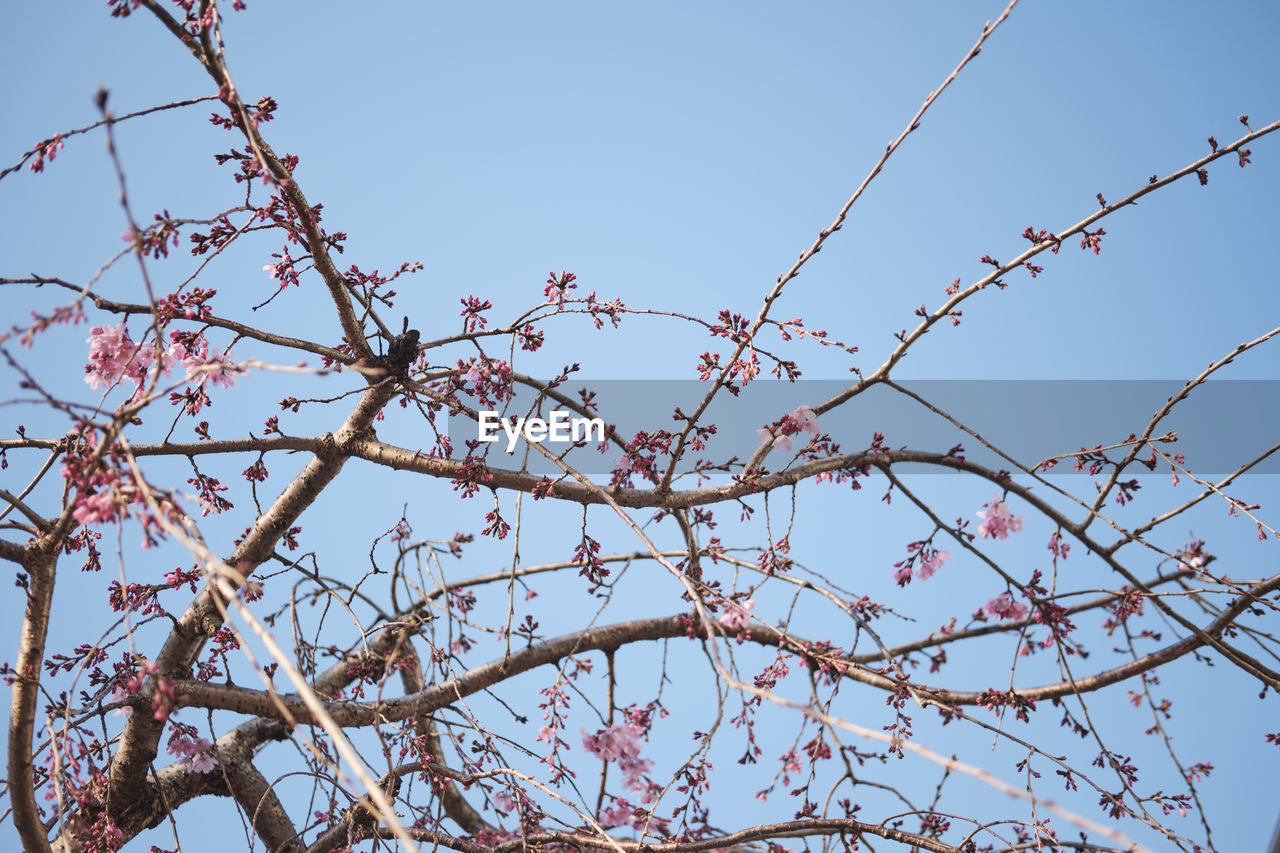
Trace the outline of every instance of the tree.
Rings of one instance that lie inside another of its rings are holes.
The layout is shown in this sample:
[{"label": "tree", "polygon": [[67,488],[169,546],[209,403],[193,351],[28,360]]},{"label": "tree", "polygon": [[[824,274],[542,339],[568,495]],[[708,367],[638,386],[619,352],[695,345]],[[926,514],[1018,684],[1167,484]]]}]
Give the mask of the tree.
[{"label": "tree", "polygon": [[[383,112],[364,149],[312,170],[307,160],[325,139],[289,140],[288,110],[233,75],[238,37],[274,44],[270,72],[311,71],[325,55],[235,4],[114,0],[109,11],[148,45],[160,29],[187,54],[173,80],[200,93],[116,112],[117,93],[97,93],[99,116],[31,146],[1,177],[53,199],[114,195],[125,239],[89,269],[5,272],[12,326],[2,337],[17,432],[0,440],[7,477],[0,556],[16,566],[20,627],[9,651],[8,805],[14,831],[26,851],[262,847],[275,851],[568,848],[688,852],[799,843],[875,849],[1228,849],[1244,840],[1249,783],[1218,779],[1240,749],[1271,770],[1280,733],[1252,703],[1276,687],[1274,526],[1259,509],[1278,444],[1263,417],[1262,447],[1227,431],[1267,405],[1268,385],[1213,382],[1262,359],[1278,329],[1238,316],[1227,348],[1206,318],[1188,318],[1187,331],[1107,341],[1108,308],[1037,290],[1057,274],[1071,287],[1103,274],[1115,235],[1189,193],[1246,244],[1268,181],[1261,138],[1280,128],[1216,103],[1207,145],[1084,193],[1070,185],[1073,216],[1024,224],[1046,208],[1004,198],[1017,229],[981,225],[991,246],[936,260],[904,249],[878,260],[903,283],[889,302],[841,303],[836,284],[849,267],[817,273],[908,146],[1025,11],[1011,6],[985,25],[796,260],[750,285],[673,283],[655,305],[639,287],[615,298],[582,270],[551,272],[518,306],[470,283],[465,260],[376,270],[313,188],[372,179],[393,193],[410,184],[414,139],[388,140],[400,115]],[[997,384],[920,385],[904,377],[903,359],[958,358],[988,337],[1029,359],[1052,314],[1073,317],[1119,360],[1156,346],[1154,365],[1207,361],[1149,404],[1150,382],[1102,391],[1051,385],[1056,418],[1087,408],[1084,437],[1030,425],[1033,387]],[[609,384],[591,373],[638,357],[646,370],[678,365],[680,382]],[[381,94],[325,91],[335,135]],[[591,116],[524,129],[574,146]],[[1019,292],[1029,294],[1021,327],[980,325]],[[1194,251],[1239,259],[1240,244],[1207,227]],[[522,227],[493,210],[479,227],[495,245]],[[791,318],[802,271],[815,279],[808,318]],[[64,233],[69,225],[24,208],[13,224]],[[897,225],[920,244],[947,247],[951,236]],[[104,160],[67,161],[105,139]],[[564,199],[553,192],[539,202],[554,219]],[[558,44],[547,64],[569,64],[574,52]],[[1188,283],[1166,297],[1187,312]]]}]

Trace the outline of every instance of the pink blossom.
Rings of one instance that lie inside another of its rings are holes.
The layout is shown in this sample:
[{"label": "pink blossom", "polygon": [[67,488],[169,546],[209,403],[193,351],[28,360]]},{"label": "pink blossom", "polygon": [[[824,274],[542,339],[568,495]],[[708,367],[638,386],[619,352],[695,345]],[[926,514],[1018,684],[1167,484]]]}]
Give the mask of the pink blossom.
[{"label": "pink blossom", "polygon": [[806,405],[801,405],[793,411],[792,416],[801,431],[807,432],[813,435],[817,435],[819,431],[817,417],[812,408]]},{"label": "pink blossom", "polygon": [[922,581],[928,580],[943,564],[951,556],[948,550],[935,550],[928,558],[921,561],[916,571],[916,576]]},{"label": "pink blossom", "polygon": [[1026,605],[1012,601],[1008,591],[988,601],[985,608],[988,613],[1000,619],[1015,620],[1025,619],[1029,611]]},{"label": "pink blossom", "polygon": [[501,810],[509,812],[513,811],[516,807],[516,802],[509,792],[505,791],[498,791],[493,798],[494,804]]},{"label": "pink blossom", "polygon": [[626,825],[630,822],[631,814],[631,809],[620,806],[612,806],[601,811],[600,816],[600,823],[603,828],[612,828]]},{"label": "pink blossom", "polygon": [[[111,697],[114,702],[121,702],[127,698],[128,694],[122,686],[117,685],[112,692]],[[111,713],[114,716],[120,716],[129,717],[133,711],[132,707],[126,706],[121,706]]]},{"label": "pink blossom", "polygon": [[179,343],[173,344],[170,348],[170,356],[186,368],[188,380],[194,380],[194,384],[199,388],[204,388],[207,382],[227,389],[235,384],[235,373],[241,370],[232,364],[221,349],[209,346],[208,341],[201,339],[199,349],[194,351]]},{"label": "pink blossom", "polygon": [[83,525],[112,521],[117,518],[121,508],[117,503],[112,488],[108,487],[97,493],[83,494],[76,503],[73,515],[76,521]]},{"label": "pink blossom", "polygon": [[[128,334],[125,320],[115,326],[93,327],[89,338],[89,364],[85,365],[85,381],[93,388],[109,388],[126,378],[135,382],[140,392],[155,358],[155,350],[132,341]],[[168,356],[161,355],[161,368],[165,373],[169,372]]]},{"label": "pink blossom", "polygon": [[112,851],[120,850],[124,843],[124,836],[122,830],[114,824],[104,811],[84,833],[85,837],[91,839],[96,846],[89,849]]},{"label": "pink blossom", "polygon": [[541,726],[534,741],[546,741],[549,745],[553,743],[555,738],[554,729],[549,726]]},{"label": "pink blossom", "polygon": [[756,602],[752,599],[747,599],[740,604],[732,601],[727,603],[725,612],[719,618],[720,623],[729,630],[737,630],[748,625],[750,621],[750,612],[754,609]]},{"label": "pink blossom", "polygon": [[610,828],[625,826],[630,826],[636,828],[642,828],[646,817],[643,813],[637,814],[628,801],[620,798],[614,805],[601,811],[600,822],[603,827]]},{"label": "pink blossom", "polygon": [[893,572],[893,577],[896,583],[900,586],[904,586],[909,583],[912,576],[912,570],[910,566],[904,566],[897,569]]},{"label": "pink blossom", "polygon": [[[778,436],[774,442],[774,446],[784,451],[791,451],[794,444],[793,439],[786,435]],[[769,428],[761,428],[757,429],[757,433],[761,438],[761,445],[767,444],[773,437],[773,433]]]},{"label": "pink blossom", "polygon": [[624,774],[624,784],[631,790],[641,794],[644,802],[652,801],[652,795],[642,777],[654,766],[651,760],[639,758],[641,744],[637,741],[643,731],[635,723],[612,724],[593,735],[582,729],[584,747],[590,752],[603,760],[616,762]]},{"label": "pink blossom", "polygon": [[1022,528],[1024,516],[1012,516],[1006,504],[996,495],[990,503],[982,505],[989,508],[976,514],[985,522],[979,526],[978,531],[982,538],[990,538],[1007,539],[1010,532],[1019,532]]},{"label": "pink blossom", "polygon": [[473,384],[478,383],[481,377],[481,370],[479,364],[477,363],[471,365],[471,366],[465,375],[467,381]]},{"label": "pink blossom", "polygon": [[213,744],[205,738],[198,738],[194,741],[184,736],[178,736],[171,739],[167,750],[172,754],[180,756],[180,764],[188,770],[199,773],[209,773],[219,764],[213,754]]},{"label": "pink blossom", "polygon": [[616,761],[626,758],[634,758],[639,755],[641,747],[636,741],[640,734],[639,728],[630,723],[612,725],[593,735],[582,729],[584,747],[593,754],[607,761]]},{"label": "pink blossom", "polygon": [[207,751],[197,753],[191,756],[183,762],[187,769],[199,773],[210,773],[218,764],[217,760],[212,753]]},{"label": "pink blossom", "polygon": [[798,406],[792,413],[783,416],[778,426],[776,436],[774,430],[767,427],[758,428],[756,433],[760,436],[762,445],[766,445],[772,440],[775,447],[785,452],[791,451],[794,446],[794,441],[790,436],[802,432],[806,432],[816,436],[819,432],[819,428],[816,415],[812,409],[806,405]]}]

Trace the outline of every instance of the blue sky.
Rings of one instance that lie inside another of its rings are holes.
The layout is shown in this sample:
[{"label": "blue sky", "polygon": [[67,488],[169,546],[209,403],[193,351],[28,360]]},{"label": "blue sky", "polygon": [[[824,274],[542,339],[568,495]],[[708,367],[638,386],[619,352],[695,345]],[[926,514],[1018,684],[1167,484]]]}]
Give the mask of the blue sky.
[{"label": "blue sky", "polygon": [[[764,292],[831,219],[889,142],[1003,7],[1000,3],[602,4],[274,4],[251,0],[249,11],[227,16],[230,66],[247,101],[270,93],[282,106],[267,134],[276,150],[300,155],[299,179],[312,202],[323,202],[326,226],[351,234],[342,263],[387,270],[411,260],[426,269],[401,283],[398,307],[428,340],[458,331],[458,299],[473,293],[493,301],[497,322],[539,302],[547,270],[571,269],[600,298],[712,318],[723,307],[754,316]],[[1225,144],[1241,135],[1240,112],[1257,127],[1280,114],[1274,42],[1280,11],[1273,3],[1024,2],[925,118],[822,252],[787,289],[775,316],[801,318],[860,348],[858,357],[797,347],[806,378],[839,379],[879,365],[918,304],[937,306],[948,283],[983,276],[982,254],[1004,259],[1021,250],[1025,226],[1061,230],[1096,209],[1095,192],[1113,200],[1207,153],[1210,134]],[[1276,142],[1255,142],[1252,166],[1215,162],[1207,188],[1185,180],[1108,219],[1100,257],[1067,246],[1035,281],[1021,274],[965,303],[962,325],[934,330],[899,367],[899,377],[938,379],[1182,379],[1277,324],[1280,297],[1271,252],[1280,196]],[[51,133],[94,122],[91,94],[104,84],[118,114],[210,92],[198,66],[144,14],[115,22],[100,3],[52,2],[12,8],[0,52],[5,79],[0,168]],[[100,134],[72,138],[45,175],[15,174],[0,182],[0,276],[39,272],[82,282],[120,247],[125,226]],[[212,154],[232,144],[201,105],[122,124],[117,135],[135,212],[199,216],[237,202]],[[702,329],[664,318],[626,317],[618,333],[574,321],[547,325],[548,345],[524,370],[548,375],[576,360],[588,379],[690,379],[708,340]],[[815,568],[845,565],[849,549],[829,531],[853,527],[869,590],[920,608],[921,590],[894,591],[887,570],[920,526],[899,503],[886,515],[873,488],[855,503],[802,489],[802,525],[813,532],[803,558]],[[345,524],[353,492],[368,503],[370,522],[333,551],[364,563],[375,527],[422,491],[415,528],[429,537],[480,527],[476,506],[452,501],[450,492],[348,469],[340,492],[317,503],[302,522],[317,529]],[[329,344],[338,334],[315,289],[291,291],[257,314],[247,311],[273,289],[261,267],[280,246],[257,238],[208,269],[203,285],[218,287],[221,311]],[[1202,745],[1222,766],[1203,791],[1216,805],[1215,841],[1224,849],[1257,849],[1275,822],[1270,799],[1236,810],[1276,775],[1275,756],[1257,757],[1258,737]],[[1217,673],[1217,689],[1180,694],[1181,738],[1193,746],[1224,721],[1217,696],[1238,696],[1229,725],[1256,732],[1276,717],[1247,682]],[[1196,518],[1194,532],[1239,560],[1238,578],[1274,568],[1274,543],[1251,543],[1249,530],[1216,508]],[[295,381],[284,375],[249,377],[217,413],[231,430],[255,428]],[[36,346],[40,378],[84,397],[80,330]],[[524,543],[524,563],[568,557],[574,513],[549,514]],[[953,516],[978,510],[989,488],[920,477]],[[1276,350],[1263,347],[1232,364],[1230,379],[1280,379]],[[62,297],[6,287],[4,317],[17,319]],[[104,293],[140,301],[134,267],[119,264],[103,278]],[[1240,487],[1268,511],[1278,497],[1275,477],[1253,477]],[[64,430],[31,408],[7,407],[2,422]],[[476,546],[485,571],[511,559],[507,543]],[[183,249],[159,268],[174,281],[195,268]],[[600,516],[608,551],[636,547]],[[649,615],[677,609],[677,591],[654,597]],[[1026,560],[1043,561],[1044,530],[1023,546]],[[939,619],[964,581],[935,592]],[[1099,700],[1123,732],[1124,701]],[[1162,544],[1175,547],[1190,534],[1182,524]],[[416,424],[389,423],[389,434],[413,435]],[[55,606],[75,607],[77,588]],[[10,373],[0,395],[14,397]]]}]

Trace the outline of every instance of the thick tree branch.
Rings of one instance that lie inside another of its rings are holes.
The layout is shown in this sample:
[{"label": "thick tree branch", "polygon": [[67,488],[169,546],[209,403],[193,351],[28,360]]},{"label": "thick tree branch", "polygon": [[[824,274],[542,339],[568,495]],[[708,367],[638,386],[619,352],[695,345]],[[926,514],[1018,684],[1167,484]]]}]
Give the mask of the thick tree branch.
[{"label": "thick tree branch", "polygon": [[14,823],[27,853],[48,853],[50,849],[45,830],[40,818],[33,782],[32,744],[40,691],[39,685],[56,572],[57,545],[41,541],[28,546],[23,564],[28,576],[27,601],[23,619],[15,669],[8,734],[8,782]]},{"label": "thick tree branch", "polygon": [[[256,567],[270,558],[279,539],[331,481],[338,475],[350,453],[348,446],[370,426],[379,412],[394,394],[395,385],[389,381],[368,390],[337,432],[321,440],[315,456],[270,507],[257,520],[249,533],[226,562],[243,577],[248,577]],[[127,724],[111,767],[112,807],[125,808],[143,794],[141,784],[150,763],[154,760],[164,723],[147,714],[133,714]],[[207,586],[184,612],[156,658],[161,673],[168,678],[188,678],[192,663],[206,639],[221,626],[222,620],[212,586]],[[146,689],[148,698],[156,687],[150,681]]]},{"label": "thick tree branch", "polygon": [[248,818],[251,826],[265,844],[269,853],[303,853],[305,846],[274,789],[252,763],[252,753],[221,762],[230,792]]}]

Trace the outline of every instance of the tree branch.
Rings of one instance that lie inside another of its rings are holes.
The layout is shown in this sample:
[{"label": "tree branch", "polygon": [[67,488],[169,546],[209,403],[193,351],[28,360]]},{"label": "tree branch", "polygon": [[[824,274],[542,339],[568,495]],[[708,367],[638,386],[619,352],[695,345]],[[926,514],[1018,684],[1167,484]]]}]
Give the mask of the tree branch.
[{"label": "tree branch", "polygon": [[[323,703],[326,711],[342,726],[366,726],[403,720],[419,714],[427,714],[518,674],[584,651],[613,651],[632,643],[694,635],[704,629],[696,617],[681,615],[618,623],[566,634],[479,666],[449,680],[430,686],[417,694],[371,702],[344,700]],[[1255,585],[1248,596],[1239,597],[1210,624],[1193,635],[1142,657],[1087,677],[1035,687],[1015,689],[1002,694],[1028,702],[1043,701],[1097,690],[1171,662],[1209,643],[1208,637],[1219,636],[1251,603],[1252,599],[1280,589],[1280,574]],[[175,689],[191,705],[274,718],[282,705],[298,722],[312,722],[312,714],[296,695],[275,695],[243,687],[188,680],[175,684]],[[847,654],[822,658],[807,650],[813,646],[806,640],[771,626],[750,624],[734,635],[761,645],[776,646],[811,661],[841,664],[844,677],[891,693],[899,688],[898,681],[862,666]],[[959,691],[918,684],[913,688],[924,699],[940,707],[986,704],[990,700],[991,690]],[[1011,623],[1011,630],[1022,623]]]},{"label": "tree branch", "polygon": [[15,668],[8,734],[8,783],[15,827],[27,853],[51,853],[45,828],[40,819],[33,782],[32,743],[40,693],[39,684],[56,572],[57,546],[41,541],[26,548],[23,564],[28,576],[27,600]]},{"label": "tree branch", "polygon": [[[257,520],[249,533],[226,562],[243,577],[248,577],[256,567],[270,558],[279,539],[331,481],[338,475],[349,456],[348,446],[371,425],[377,414],[393,396],[395,385],[389,381],[368,389],[338,431],[322,439],[314,457],[271,506]],[[141,784],[150,763],[154,760],[164,723],[147,714],[133,714],[127,723],[111,767],[112,808],[125,808],[143,794]],[[166,678],[185,678],[206,639],[221,626],[222,620],[211,584],[204,589],[184,612],[155,660]],[[156,688],[150,679],[143,695],[149,698]]]}]

